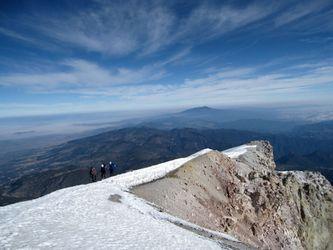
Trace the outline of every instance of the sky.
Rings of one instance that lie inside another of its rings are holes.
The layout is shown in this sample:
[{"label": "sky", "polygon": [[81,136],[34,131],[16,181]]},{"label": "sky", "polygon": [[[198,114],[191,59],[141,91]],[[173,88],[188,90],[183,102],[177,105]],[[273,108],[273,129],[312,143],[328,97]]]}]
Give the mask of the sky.
[{"label": "sky", "polygon": [[206,105],[227,106],[314,105],[333,105],[333,2],[329,0],[303,1],[161,1],[106,1],[102,0],[88,1],[30,1],[1,0],[0,8],[0,117],[122,110],[148,110],[190,107]]}]

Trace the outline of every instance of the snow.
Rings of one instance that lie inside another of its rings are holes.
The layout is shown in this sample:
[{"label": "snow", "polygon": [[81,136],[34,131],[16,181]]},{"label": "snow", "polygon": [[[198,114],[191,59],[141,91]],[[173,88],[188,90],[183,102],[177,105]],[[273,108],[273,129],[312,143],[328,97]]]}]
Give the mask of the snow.
[{"label": "snow", "polygon": [[125,189],[145,183],[147,183],[163,177],[172,171],[177,169],[185,163],[199,156],[207,153],[213,150],[210,149],[204,149],[194,154],[184,158],[180,158],[149,167],[129,172],[110,178],[107,180],[119,185]]},{"label": "snow", "polygon": [[246,153],[249,148],[256,148],[256,145],[245,145],[247,144],[243,145],[237,147],[231,148],[227,150],[224,150],[223,153],[229,157],[234,159],[239,157],[241,155],[245,153]]},{"label": "snow", "polygon": [[[128,192],[130,187],[155,180],[178,168],[191,159],[211,151],[211,149],[204,149],[190,156],[173,160],[150,167],[126,173],[95,183],[62,189],[40,198],[33,200],[0,207],[0,243],[1,249],[44,249],[48,248],[67,249],[204,249],[221,249],[222,245],[213,240],[199,235],[174,224],[182,224],[194,229],[204,231],[216,236],[231,240],[237,241],[236,239],[228,235],[205,229],[165,213],[160,212],[145,201]],[[234,158],[246,152],[248,148],[255,146],[246,145],[223,151],[229,157]],[[115,195],[121,198],[117,203],[110,198]]]},{"label": "snow", "polygon": [[[0,208],[0,244],[2,249],[18,249],[22,248],[37,249],[53,248],[68,249],[158,249],[162,248],[169,249],[220,249],[219,245],[213,241],[199,236],[192,232],[181,228],[157,216],[159,212],[142,200],[127,192],[123,191],[116,186],[104,181],[95,184],[83,185],[60,190],[38,199],[11,205]],[[109,198],[111,194],[118,194],[121,198],[121,202],[112,202]]]}]

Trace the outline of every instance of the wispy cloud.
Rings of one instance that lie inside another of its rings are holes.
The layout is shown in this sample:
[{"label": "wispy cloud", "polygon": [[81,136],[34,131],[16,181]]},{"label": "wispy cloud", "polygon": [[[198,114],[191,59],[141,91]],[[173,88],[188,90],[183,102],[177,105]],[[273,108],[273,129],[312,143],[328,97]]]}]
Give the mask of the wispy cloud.
[{"label": "wispy cloud", "polygon": [[276,26],[280,26],[288,24],[302,18],[307,16],[308,15],[313,14],[321,10],[322,10],[331,4],[332,3],[328,0],[319,0],[315,1],[307,1],[301,2],[295,6],[291,6],[275,19],[275,24]]},{"label": "wispy cloud", "polygon": [[73,59],[62,62],[61,66],[66,66],[66,70],[59,70],[54,72],[42,73],[20,73],[8,74],[0,76],[0,84],[4,86],[25,88],[29,90],[38,91],[53,91],[57,90],[60,91],[79,90],[83,88],[98,88],[107,86],[107,87],[125,84],[136,84],[144,82],[147,82],[159,79],[164,76],[164,71],[153,66],[145,66],[139,69],[119,68],[109,70],[95,63],[83,60]]},{"label": "wispy cloud", "polygon": [[[318,97],[313,89],[324,86],[333,89],[333,65],[315,64],[310,67],[306,65],[293,65],[292,70],[299,70],[300,74],[296,76],[292,74],[287,69],[258,74],[260,66],[249,68],[226,68],[199,78],[191,78],[177,84],[149,84],[131,85],[123,82],[119,85],[113,85],[105,84],[104,80],[110,76],[105,69],[95,69],[96,73],[102,73],[100,84],[81,84],[76,88],[67,89],[68,81],[72,84],[77,84],[76,78],[68,75],[55,75],[53,83],[59,88],[50,89],[46,92],[46,88],[44,88],[45,93],[74,93],[84,98],[90,97],[80,104],[66,103],[61,103],[49,105],[41,104],[9,103],[1,105],[10,113],[14,110],[23,110],[27,107],[31,107],[32,111],[36,113],[43,111],[47,113],[77,112],[109,109],[118,110],[138,110],[143,109],[201,105],[248,105],[261,103],[300,102],[318,101]],[[70,63],[78,72],[87,71],[94,71],[95,65],[90,65],[86,62],[74,61]],[[41,79],[37,77],[25,75],[15,79],[15,83],[23,84],[31,77],[31,83]],[[331,99],[330,91],[326,93],[320,93],[320,101],[329,103]]]},{"label": "wispy cloud", "polygon": [[[263,73],[260,65],[247,68],[224,68],[199,78],[189,78],[177,83],[161,84],[153,81],[163,76],[164,72],[155,72],[156,68],[144,68],[136,70],[118,69],[113,72],[90,62],[79,60],[72,60],[63,63],[70,68],[68,72],[49,73],[45,74],[1,76],[0,82],[7,84],[30,88],[32,91],[52,93],[72,93],[84,96],[102,97],[113,96],[117,97],[117,105],[126,105],[143,106],[157,102],[161,105],[170,105],[170,103],[178,103],[199,102],[203,100],[215,102],[244,101],[263,99],[268,100],[279,94],[282,99],[289,95],[301,93],[315,87],[326,85],[333,87],[333,66],[329,64],[305,64],[293,65],[280,70],[275,70]],[[130,103],[122,103],[130,101]]]},{"label": "wispy cloud", "polygon": [[162,46],[169,38],[174,26],[174,14],[166,8],[152,3],[140,3],[136,1],[122,2],[97,2],[94,8],[79,9],[75,11],[62,13],[60,16],[48,15],[47,17],[36,14],[34,19],[30,19],[27,24],[31,28],[45,36],[50,37],[64,43],[88,50],[113,55],[126,55],[138,51],[146,53],[154,52]]},{"label": "wispy cloud", "polygon": [[273,10],[272,6],[260,4],[250,4],[242,8],[218,4],[201,4],[190,9],[188,15],[180,16],[172,10],[172,6],[166,2],[162,4],[151,2],[128,1],[124,2],[111,2],[98,1],[93,8],[86,8],[68,12],[54,14],[50,13],[32,13],[29,17],[23,16],[16,18],[19,22],[32,31],[29,37],[14,31],[3,30],[3,34],[13,38],[31,42],[37,40],[34,36],[38,33],[38,39],[45,37],[53,39],[54,43],[64,47],[64,42],[70,46],[81,48],[91,51],[113,55],[127,55],[135,52],[141,55],[147,55],[161,50],[170,45],[185,43],[187,47],[216,37],[259,20],[271,14]]},{"label": "wispy cloud", "polygon": [[198,41],[198,42],[220,36],[225,33],[247,25],[259,20],[271,14],[273,10],[271,6],[267,5],[259,5],[255,4],[249,5],[243,8],[237,8],[229,6],[217,6],[205,4],[193,10],[189,17],[181,21],[181,23],[178,31],[176,37],[193,41]]},{"label": "wispy cloud", "polygon": [[4,35],[5,36],[9,37],[26,42],[31,43],[36,43],[36,40],[30,37],[20,34],[19,33],[12,30],[7,29],[3,28],[0,27],[0,34]]},{"label": "wispy cloud", "polygon": [[[268,4],[261,2],[253,2],[240,6],[230,4],[206,2],[198,4],[192,4],[190,8],[186,9],[186,14],[176,13],[174,4],[166,1],[148,1],[144,2],[138,1],[127,1],[123,2],[113,1],[94,1],[94,5],[84,8],[76,8],[76,5],[68,10],[56,14],[51,11],[43,13],[33,11],[27,15],[17,16],[7,23],[7,27],[0,27],[0,34],[25,42],[36,45],[46,43],[65,48],[83,49],[108,55],[124,56],[135,53],[142,56],[162,51],[170,45],[185,45],[185,47],[192,47],[203,42],[220,37],[225,34],[258,22],[264,22],[268,16],[271,16],[276,28],[287,24],[300,25],[297,21],[302,20],[306,17],[311,17],[311,24],[306,19],[302,25],[310,25],[314,23],[318,26],[317,20],[326,19],[331,16],[328,8],[332,3],[328,0],[320,0],[318,1],[308,1],[290,4],[286,1],[272,1]],[[253,32],[265,32],[260,26],[253,26]],[[331,25],[333,21],[327,22],[319,22],[320,26]],[[42,47],[47,50],[47,45]],[[14,29],[21,26],[21,29]]]},{"label": "wispy cloud", "polygon": [[[1,56],[0,82],[3,92],[15,98],[15,93],[19,92],[26,96],[37,93],[41,95],[52,93],[54,98],[66,93],[74,99],[85,98],[97,103],[99,99],[108,98],[113,107],[145,108],[150,105],[161,106],[196,104],[250,102],[288,98],[309,98],[311,88],[332,88],[333,72],[332,61],[328,59],[332,35],[333,28],[331,3],[327,0],[299,2],[272,1],[268,4],[261,1],[254,1],[243,3],[229,1],[183,2],[181,8],[173,1],[96,1],[84,5],[71,1],[58,12],[46,8],[20,12],[9,13],[10,18],[1,19],[0,35],[7,37],[4,44],[15,53],[4,52]],[[59,47],[60,51],[50,51],[51,46]],[[317,98],[328,94],[318,91]],[[60,109],[65,109],[72,104],[64,104]],[[17,40],[11,48],[10,39]],[[279,44],[280,40],[287,43]]]}]

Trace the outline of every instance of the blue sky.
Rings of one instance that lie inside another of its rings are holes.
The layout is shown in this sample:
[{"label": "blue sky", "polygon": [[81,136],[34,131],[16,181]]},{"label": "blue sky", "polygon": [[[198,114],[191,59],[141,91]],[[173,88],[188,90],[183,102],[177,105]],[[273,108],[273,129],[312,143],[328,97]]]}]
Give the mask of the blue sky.
[{"label": "blue sky", "polygon": [[122,110],[168,109],[203,105],[224,106],[264,106],[294,104],[333,105],[333,2],[328,0],[310,1],[85,1],[26,1],[4,0],[0,4],[0,116],[7,116]]}]

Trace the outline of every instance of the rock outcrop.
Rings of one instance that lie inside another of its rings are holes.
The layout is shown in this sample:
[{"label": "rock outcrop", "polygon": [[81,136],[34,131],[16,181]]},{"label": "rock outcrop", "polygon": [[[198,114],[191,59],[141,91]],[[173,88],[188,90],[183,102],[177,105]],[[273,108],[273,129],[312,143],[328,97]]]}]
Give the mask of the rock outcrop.
[{"label": "rock outcrop", "polygon": [[333,249],[333,190],[331,185],[320,173],[306,172],[276,172],[272,147],[267,141],[257,141],[250,144],[257,146],[248,149],[246,153],[235,159],[230,158],[221,152],[213,151],[193,159],[165,177],[133,188],[132,192],[157,206],[162,210],[173,215],[206,228],[230,234],[251,246],[267,249]]}]

